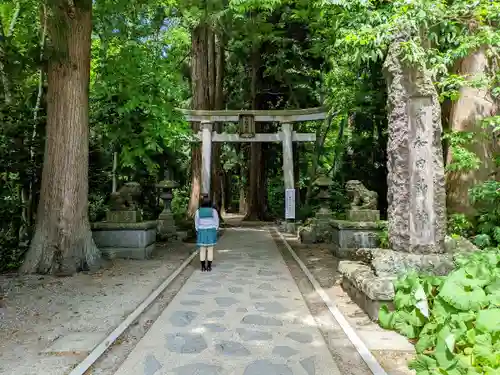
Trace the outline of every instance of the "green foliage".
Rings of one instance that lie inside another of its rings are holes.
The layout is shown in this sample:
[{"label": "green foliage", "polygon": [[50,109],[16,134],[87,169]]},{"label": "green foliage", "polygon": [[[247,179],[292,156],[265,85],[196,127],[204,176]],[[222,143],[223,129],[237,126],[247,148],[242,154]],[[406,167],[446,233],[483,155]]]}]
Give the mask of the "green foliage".
[{"label": "green foliage", "polygon": [[187,188],[182,188],[178,189],[174,189],[173,194],[173,198],[171,204],[171,208],[174,219],[178,226],[182,224],[187,215],[188,206],[190,194],[190,190]]},{"label": "green foliage", "polygon": [[274,178],[272,178],[268,185],[268,195],[269,205],[268,209],[271,214],[275,217],[282,217],[284,210],[283,203],[285,198],[284,187],[282,176],[277,176]]},{"label": "green foliage", "polygon": [[469,193],[470,197],[478,212],[477,219],[477,234],[474,239],[476,245],[483,248],[500,245],[500,181],[490,180],[472,187]]},{"label": "green foliage", "polygon": [[472,224],[465,214],[453,214],[448,216],[447,230],[448,234],[453,235],[461,236],[465,238],[468,238],[472,236],[474,228],[473,223]]},{"label": "green foliage", "polygon": [[379,230],[377,237],[378,235],[378,245],[380,248],[389,249],[390,247],[389,239],[388,228],[386,224],[382,222],[378,224]]},{"label": "green foliage", "polygon": [[500,309],[500,248],[487,250],[458,258],[456,268],[446,277],[427,276],[410,273],[403,276],[395,282],[395,296],[394,301],[395,311],[390,312],[386,306],[382,307],[379,314],[379,323],[383,328],[395,330],[416,342],[415,347],[418,356],[408,365],[420,375],[435,374],[454,374],[477,373],[494,374],[500,370]]},{"label": "green foliage", "polygon": [[116,9],[115,5],[103,1],[97,3],[95,8],[96,20],[95,29],[99,36],[93,43],[93,51],[91,87],[91,125],[98,135],[101,145],[120,152],[119,163],[124,172],[133,170],[139,165],[151,173],[157,172],[158,168],[157,156],[169,149],[177,149],[186,156],[187,149],[181,146],[188,140],[189,126],[175,110],[187,96],[187,86],[181,73],[178,69],[189,47],[189,41],[187,30],[173,20],[165,21],[165,13],[158,13],[155,2],[136,4],[119,17],[113,13]]},{"label": "green foliage", "polygon": [[446,172],[465,172],[480,169],[481,161],[477,155],[473,152],[468,150],[466,146],[470,145],[478,141],[476,140],[473,132],[449,132],[443,136],[443,139],[448,141],[451,152],[453,156],[453,160],[446,165]]}]

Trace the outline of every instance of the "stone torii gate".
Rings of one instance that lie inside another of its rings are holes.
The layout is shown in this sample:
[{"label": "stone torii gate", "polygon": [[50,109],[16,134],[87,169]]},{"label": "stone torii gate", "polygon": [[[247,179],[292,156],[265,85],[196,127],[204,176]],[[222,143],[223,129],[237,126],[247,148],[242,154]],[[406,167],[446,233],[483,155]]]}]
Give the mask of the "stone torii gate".
[{"label": "stone torii gate", "polygon": [[[188,122],[200,122],[201,130],[196,136],[202,143],[202,194],[210,194],[211,160],[212,142],[281,142],[283,149],[283,169],[285,193],[285,219],[295,219],[295,195],[293,153],[292,142],[316,142],[316,133],[298,133],[293,130],[293,123],[306,121],[323,120],[327,119],[327,113],[322,107],[297,110],[181,110]],[[215,122],[231,122],[240,124],[239,134],[231,134],[226,132],[218,133],[212,129]],[[281,130],[274,133],[255,133],[255,122],[280,122]]]}]

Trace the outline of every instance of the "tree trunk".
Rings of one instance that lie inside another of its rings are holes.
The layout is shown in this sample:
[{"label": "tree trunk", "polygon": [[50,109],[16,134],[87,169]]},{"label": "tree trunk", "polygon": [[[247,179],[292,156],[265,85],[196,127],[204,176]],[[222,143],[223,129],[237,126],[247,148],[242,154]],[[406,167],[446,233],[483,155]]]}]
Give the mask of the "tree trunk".
[{"label": "tree trunk", "polygon": [[[247,190],[247,206],[245,218],[247,220],[259,220],[264,219],[263,206],[264,199],[263,195],[266,193],[262,191],[263,182],[262,179],[262,144],[257,142],[252,142],[250,145],[249,176]],[[258,91],[258,75],[260,63],[260,51],[256,48],[254,48],[251,61],[251,93],[252,109],[258,109],[257,93]],[[257,134],[262,131],[262,123],[255,122],[255,130]]]},{"label": "tree trunk", "polygon": [[[192,29],[192,54],[191,69],[192,91],[192,108],[200,110],[205,109],[209,109],[210,98],[209,97],[208,72],[207,33],[207,24],[201,24]],[[188,209],[188,214],[191,218],[198,208],[201,191],[201,147],[200,143],[193,143],[191,147],[191,171],[192,175],[190,199]],[[192,123],[193,133],[197,133],[200,129],[200,123]]]},{"label": "tree trunk", "polygon": [[17,1],[15,10],[6,33],[4,34],[4,27],[0,19],[0,77],[2,81],[4,92],[3,90],[5,104],[9,105],[12,104],[12,100],[11,83],[8,76],[6,71],[5,56],[5,40],[12,35],[21,11],[21,3]]},{"label": "tree trunk", "polygon": [[[208,67],[213,70],[214,79],[212,83],[213,85],[213,109],[225,109],[224,100],[223,85],[225,65],[225,57],[224,42],[221,33],[213,33],[212,38],[213,51],[210,51],[210,56],[213,57],[213,64]],[[221,143],[213,143],[212,150],[213,159],[212,178],[212,192],[213,202],[219,213],[222,209],[224,177],[223,179],[224,171],[222,170],[221,155]],[[219,122],[216,122],[214,128],[216,132],[222,132],[223,124]]]},{"label": "tree trunk", "polygon": [[[464,86],[460,90],[460,98],[452,104],[450,115],[450,130],[461,132],[471,132],[475,134],[474,141],[470,145],[466,145],[467,149],[475,153],[481,161],[479,169],[471,171],[448,172],[446,176],[447,198],[447,207],[450,213],[463,213],[467,215],[473,215],[474,211],[468,196],[469,189],[473,186],[489,179],[495,172],[496,168],[493,156],[495,149],[495,143],[491,129],[484,129],[481,125],[481,120],[495,114],[498,110],[492,98],[486,88],[477,88]],[[485,52],[487,48],[483,47],[462,60],[459,65],[458,74],[466,75],[468,80],[474,80],[487,73],[489,69],[489,62]],[[447,154],[447,164],[453,161],[452,151],[449,147]]]},{"label": "tree trunk", "polygon": [[88,217],[88,160],[89,146],[88,99],[90,72],[91,22],[92,1],[78,1],[71,5],[62,0],[50,2],[51,9],[48,29],[50,38],[57,53],[52,53],[48,64],[48,95],[46,141],[40,201],[39,203],[34,237],[21,269],[23,273],[46,273],[50,272],[61,275],[70,275],[80,270],[88,270],[98,266],[102,257],[93,240]]}]

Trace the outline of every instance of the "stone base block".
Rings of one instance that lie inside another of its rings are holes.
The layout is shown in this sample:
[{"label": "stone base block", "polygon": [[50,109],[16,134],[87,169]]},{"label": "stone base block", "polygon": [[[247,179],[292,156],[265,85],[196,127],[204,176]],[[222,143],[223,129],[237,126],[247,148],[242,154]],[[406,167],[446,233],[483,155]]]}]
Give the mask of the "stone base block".
[{"label": "stone base block", "polygon": [[157,223],[158,223],[157,228],[157,235],[160,240],[168,240],[172,238],[178,239],[179,237],[177,231],[176,225],[172,215],[169,211],[168,213],[164,213],[160,214]]},{"label": "stone base block", "polygon": [[378,244],[378,234],[380,231],[378,224],[374,222],[354,222],[342,220],[330,220],[331,230],[330,228],[333,244],[342,249],[361,248],[375,248]]},{"label": "stone base block", "polygon": [[300,239],[301,243],[308,244],[313,244],[318,242],[318,240],[316,232],[311,226],[307,226],[303,227],[300,227],[298,231],[298,235]]},{"label": "stone base block", "polygon": [[114,258],[145,259],[149,257],[153,251],[156,238],[156,231],[157,221],[147,221],[136,223],[112,223],[106,222],[92,223],[93,238],[97,246],[102,252],[105,257]]},{"label": "stone base block", "polygon": [[285,232],[291,234],[296,234],[297,229],[296,224],[295,222],[285,222],[284,225]]},{"label": "stone base block", "polygon": [[342,275],[342,287],[354,302],[364,310],[372,321],[378,321],[378,314],[380,307],[384,304],[388,305],[391,310],[393,307],[392,301],[394,297],[394,290],[393,283],[396,277],[377,277],[369,266],[360,262],[346,261],[342,261],[339,265],[339,271]]},{"label": "stone base block", "polygon": [[412,271],[416,271],[420,273],[427,273],[437,275],[447,275],[454,267],[453,254],[419,254],[405,253],[387,249],[360,249],[356,251],[357,259],[364,261],[365,263],[369,263],[376,276],[382,277],[389,276],[397,276]]},{"label": "stone base block", "polygon": [[359,222],[378,222],[380,219],[380,211],[378,210],[360,209],[352,209],[347,212],[347,219],[348,221]]},{"label": "stone base block", "polygon": [[139,260],[150,259],[153,252],[155,248],[155,244],[154,243],[144,248],[139,247],[135,248],[126,248],[128,247],[120,248],[111,247],[107,248],[100,248],[102,254],[104,258],[109,259],[134,259]]},{"label": "stone base block", "polygon": [[355,248],[342,248],[335,245],[334,245],[332,249],[332,252],[334,256],[340,259],[351,260],[355,261],[360,260],[357,254],[357,249]]},{"label": "stone base block", "polygon": [[106,211],[106,221],[112,223],[136,223],[142,221],[142,212],[135,210],[125,210],[121,211]]}]

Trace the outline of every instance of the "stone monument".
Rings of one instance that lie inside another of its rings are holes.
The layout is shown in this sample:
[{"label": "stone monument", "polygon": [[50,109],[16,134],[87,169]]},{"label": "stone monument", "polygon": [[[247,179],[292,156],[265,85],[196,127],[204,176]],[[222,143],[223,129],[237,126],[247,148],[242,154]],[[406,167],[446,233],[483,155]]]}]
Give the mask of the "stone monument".
[{"label": "stone monument", "polygon": [[356,253],[361,262],[345,261],[340,263],[339,270],[343,276],[342,285],[354,301],[364,309],[373,320],[378,319],[378,312],[382,303],[391,306],[394,295],[393,281],[401,274],[412,270],[437,274],[446,274],[453,266],[454,253],[465,251],[475,251],[469,246],[449,246],[445,241],[446,219],[443,156],[441,142],[442,128],[441,124],[440,103],[429,72],[424,67],[406,66],[402,61],[400,43],[409,40],[398,35],[390,47],[384,64],[388,93],[389,122],[388,161],[388,230],[390,249],[359,249]]},{"label": "stone monument", "polygon": [[349,180],[345,186],[347,192],[352,200],[347,215],[347,220],[340,220],[336,219],[331,221],[332,231],[333,251],[335,256],[342,259],[357,259],[356,253],[359,248],[377,248],[378,234],[380,231],[380,213],[377,209],[378,199],[378,194],[374,191],[368,190],[359,180]]},{"label": "stone monument", "polygon": [[142,221],[142,213],[138,206],[138,200],[142,193],[142,189],[139,183],[133,182],[127,182],[117,191],[112,193],[110,197],[110,202],[109,204],[110,208],[106,213],[106,222],[125,222],[127,223],[132,222],[138,222]]},{"label": "stone monument", "polygon": [[314,217],[310,219],[307,224],[299,228],[298,233],[300,239],[302,243],[308,243],[331,242],[331,227],[330,222],[333,218],[333,214],[330,208],[330,196],[329,189],[333,182],[330,178],[322,174],[320,174],[318,178],[313,183],[313,185],[317,186],[319,190],[317,197],[319,201],[320,206]]},{"label": "stone monument", "polygon": [[174,219],[171,209],[171,203],[173,196],[173,189],[179,185],[174,181],[166,179],[162,181],[155,185],[159,192],[159,196],[163,203],[163,210],[160,214],[158,218],[157,235],[158,239],[162,241],[168,240],[172,238],[178,239],[178,235],[177,230]]},{"label": "stone monument", "polygon": [[116,258],[141,259],[149,258],[155,246],[156,234],[156,221],[142,221],[142,213],[139,207],[138,200],[141,195],[142,190],[139,184],[135,182],[126,182],[118,191],[111,194],[110,204],[110,208],[106,214],[106,221],[94,223],[92,223],[92,229],[94,241],[101,251],[104,257],[111,259]]},{"label": "stone monument", "polygon": [[347,220],[357,222],[376,222],[380,220],[380,211],[377,210],[378,204],[378,194],[374,191],[368,190],[359,180],[351,180],[346,183],[346,191],[352,197],[351,207],[347,214]]}]

